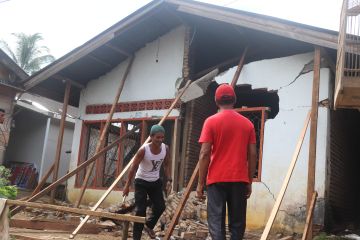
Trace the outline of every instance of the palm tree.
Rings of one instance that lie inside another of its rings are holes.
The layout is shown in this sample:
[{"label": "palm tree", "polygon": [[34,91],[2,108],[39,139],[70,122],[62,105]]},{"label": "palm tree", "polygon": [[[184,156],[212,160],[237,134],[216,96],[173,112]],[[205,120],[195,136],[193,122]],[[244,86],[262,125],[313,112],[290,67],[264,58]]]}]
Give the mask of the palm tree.
[{"label": "palm tree", "polygon": [[39,46],[39,42],[44,39],[43,38],[40,33],[37,33],[28,35],[24,33],[13,33],[12,35],[16,37],[16,48],[14,52],[10,47],[9,44],[2,40],[0,42],[4,51],[26,72],[31,75],[42,68],[43,66],[52,62],[55,60],[54,56],[49,54],[49,49],[45,46]]}]

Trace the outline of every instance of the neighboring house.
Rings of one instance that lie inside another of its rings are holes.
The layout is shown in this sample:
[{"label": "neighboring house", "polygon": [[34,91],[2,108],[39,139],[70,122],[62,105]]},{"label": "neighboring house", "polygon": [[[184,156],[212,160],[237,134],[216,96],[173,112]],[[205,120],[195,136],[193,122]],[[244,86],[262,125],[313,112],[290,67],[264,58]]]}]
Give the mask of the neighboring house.
[{"label": "neighboring house", "polygon": [[[35,97],[27,93],[20,98],[28,100],[18,100],[14,109],[16,113],[13,118],[13,124],[5,157],[6,163],[13,171],[11,180],[20,187],[30,189],[36,187],[37,180],[42,179],[54,161],[59,131],[60,119],[60,115],[46,110],[42,110],[31,104],[30,99],[35,99],[42,102],[45,106],[52,105],[43,98]],[[65,126],[60,161],[59,175],[62,176],[66,174],[69,168],[72,141],[75,121],[68,117]],[[48,178],[46,183],[51,183],[52,179]]]},{"label": "neighboring house", "polygon": [[[91,176],[90,185],[83,198],[83,203],[96,202],[134,154],[146,137],[150,126],[158,121],[169,107],[177,92],[179,79],[183,79],[182,84],[189,79],[195,80],[215,67],[220,69],[220,73],[203,97],[180,105],[171,114],[165,125],[167,132],[166,141],[171,147],[174,187],[177,191],[186,185],[196,165],[200,146],[197,141],[205,118],[215,113],[214,92],[219,83],[230,82],[242,52],[248,45],[249,51],[236,90],[238,99],[235,107],[255,123],[257,134],[259,161],[257,174],[248,206],[248,228],[264,227],[286,174],[307,114],[311,107],[313,76],[311,63],[315,46],[321,46],[328,54],[328,63],[336,62],[337,32],[317,28],[271,17],[196,2],[179,0],[153,1],[32,76],[24,83],[25,89],[62,102],[66,88],[61,79],[69,79],[83,88],[72,88],[69,102],[72,106],[79,107],[79,118],[75,120],[75,127],[71,154],[70,171],[94,153],[98,138],[106,120],[117,89],[131,55],[136,56],[120,97],[107,138],[107,143],[135,125],[141,124],[141,130],[99,159]],[[360,111],[350,109],[334,110],[332,106],[334,87],[334,69],[322,67],[320,77],[320,103],[317,133],[316,174],[316,190],[319,194],[315,210],[315,223],[330,228],[345,222],[357,223],[360,210],[360,176],[356,171],[359,167],[359,142],[355,138],[359,133]],[[276,221],[276,226],[302,232],[306,213],[307,170],[309,149],[307,136]],[[83,172],[68,181],[68,198],[71,203],[77,200],[84,176]],[[108,204],[121,201],[121,184],[106,200]],[[296,78],[305,66],[303,74]]]},{"label": "neighboring house", "polygon": [[11,128],[12,120],[13,110],[15,99],[16,94],[22,92],[23,90],[21,87],[21,81],[26,79],[28,76],[7,54],[0,49],[0,164],[3,164],[5,151],[7,146]]}]

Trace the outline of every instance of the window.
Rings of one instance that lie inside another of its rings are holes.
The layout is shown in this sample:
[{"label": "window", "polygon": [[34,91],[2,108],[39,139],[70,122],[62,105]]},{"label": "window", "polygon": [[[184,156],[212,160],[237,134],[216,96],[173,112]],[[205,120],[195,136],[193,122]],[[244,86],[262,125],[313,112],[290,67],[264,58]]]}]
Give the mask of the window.
[{"label": "window", "polygon": [[[113,121],[109,127],[107,134],[104,141],[104,147],[112,143],[122,135],[134,128],[135,126],[140,125],[140,129],[136,130],[133,134],[111,149],[106,153],[95,161],[95,166],[90,176],[88,184],[88,188],[107,188],[112,184],[116,177],[120,174],[122,170],[131,160],[146,139],[152,125],[158,123],[158,121],[150,120],[140,120],[123,120]],[[80,144],[78,165],[91,157],[95,154],[96,148],[101,132],[105,125],[105,121],[84,121],[83,124]],[[173,128],[174,120],[166,120],[163,125],[166,131],[165,142],[166,144],[170,145]],[[81,187],[85,175],[85,170],[77,174],[76,187]],[[125,175],[118,187],[122,187],[124,185],[127,178]]]},{"label": "window", "polygon": [[263,149],[264,128],[267,115],[267,112],[268,108],[264,107],[257,107],[253,108],[244,108],[234,109],[238,112],[245,117],[247,117],[254,125],[256,137],[256,141],[257,155],[258,157],[256,169],[253,179],[255,181],[261,181],[261,172]]}]

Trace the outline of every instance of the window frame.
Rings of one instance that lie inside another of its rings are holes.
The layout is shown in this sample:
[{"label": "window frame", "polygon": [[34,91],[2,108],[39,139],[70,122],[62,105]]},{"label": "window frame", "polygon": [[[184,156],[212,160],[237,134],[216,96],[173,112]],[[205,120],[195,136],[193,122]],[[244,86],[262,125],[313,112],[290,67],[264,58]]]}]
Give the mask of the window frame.
[{"label": "window frame", "polygon": [[253,182],[261,182],[262,168],[263,148],[264,138],[264,134],[265,122],[267,119],[267,113],[270,109],[267,107],[250,107],[248,108],[235,108],[234,110],[241,114],[247,112],[260,112],[261,114],[261,121],[259,133],[259,140],[258,138],[255,140],[259,141],[258,163],[257,167],[258,173],[257,177],[253,177]]}]

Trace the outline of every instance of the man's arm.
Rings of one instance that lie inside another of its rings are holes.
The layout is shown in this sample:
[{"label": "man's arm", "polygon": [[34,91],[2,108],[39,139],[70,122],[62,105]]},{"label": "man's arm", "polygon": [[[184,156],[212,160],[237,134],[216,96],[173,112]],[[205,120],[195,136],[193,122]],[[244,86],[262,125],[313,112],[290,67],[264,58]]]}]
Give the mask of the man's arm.
[{"label": "man's arm", "polygon": [[169,148],[166,144],[166,153],[164,161],[164,170],[167,180],[171,180],[172,182],[171,172],[171,168],[170,153]]},{"label": "man's arm", "polygon": [[206,143],[202,143],[200,152],[199,161],[199,174],[197,190],[197,195],[199,199],[203,198],[203,190],[205,185],[205,181],[208,170],[209,164],[210,163],[211,149],[212,143],[208,143],[204,142]]},{"label": "man's arm", "polygon": [[145,150],[144,147],[143,147],[139,149],[135,156],[135,158],[131,166],[129,171],[127,180],[123,190],[123,196],[127,196],[129,192],[129,188],[131,184],[131,182],[134,177],[135,173],[137,170],[140,163],[143,159],[145,154]]}]

